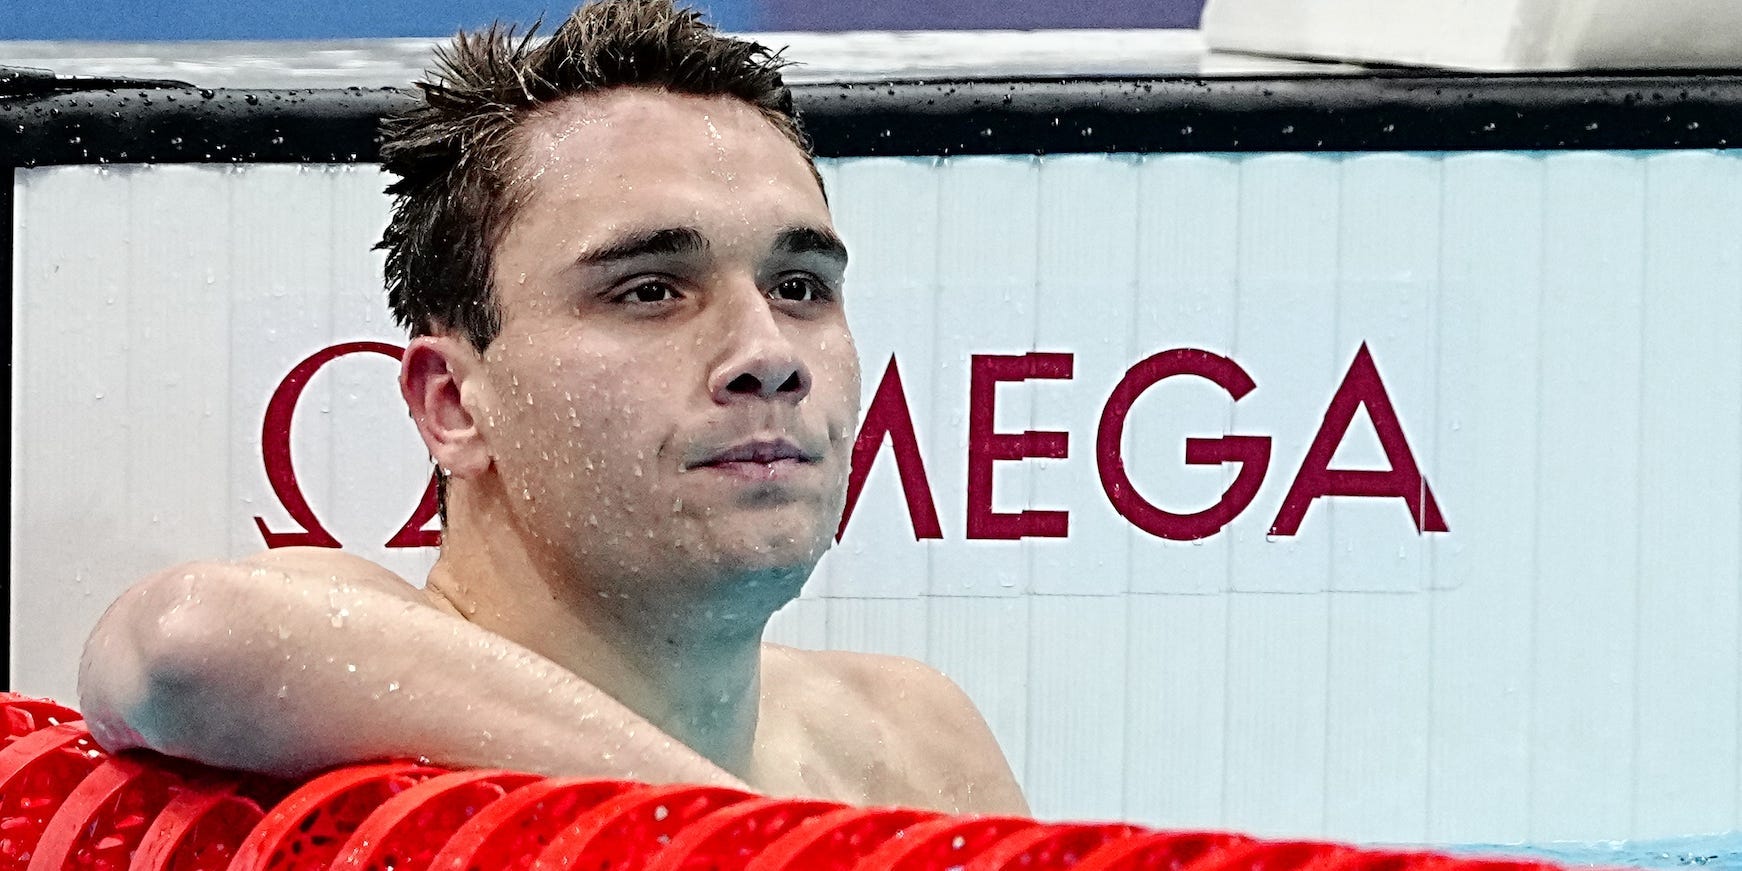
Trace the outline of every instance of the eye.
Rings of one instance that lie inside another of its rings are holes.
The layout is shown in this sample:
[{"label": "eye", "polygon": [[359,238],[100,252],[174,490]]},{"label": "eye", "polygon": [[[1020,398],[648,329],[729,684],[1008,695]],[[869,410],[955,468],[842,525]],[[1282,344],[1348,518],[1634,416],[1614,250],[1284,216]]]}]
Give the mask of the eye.
[{"label": "eye", "polygon": [[812,276],[798,275],[784,278],[769,292],[772,298],[783,301],[802,302],[824,301],[830,298],[829,289],[818,279]]},{"label": "eye", "polygon": [[655,304],[674,301],[679,297],[676,291],[669,283],[661,281],[649,281],[637,285],[617,295],[614,300],[618,302],[645,304]]}]

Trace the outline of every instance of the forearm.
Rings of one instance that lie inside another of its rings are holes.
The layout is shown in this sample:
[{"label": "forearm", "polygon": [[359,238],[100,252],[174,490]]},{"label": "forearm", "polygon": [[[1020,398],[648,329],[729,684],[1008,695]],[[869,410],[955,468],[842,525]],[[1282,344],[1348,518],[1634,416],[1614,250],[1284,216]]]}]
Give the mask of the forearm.
[{"label": "forearm", "polygon": [[116,604],[93,634],[81,674],[81,702],[98,739],[114,747],[143,746],[217,765],[288,775],[369,759],[422,756],[437,764],[461,767],[496,766],[553,774],[741,785],[735,779],[575,675],[516,644],[423,604],[363,585],[235,566],[205,565],[150,578]]}]

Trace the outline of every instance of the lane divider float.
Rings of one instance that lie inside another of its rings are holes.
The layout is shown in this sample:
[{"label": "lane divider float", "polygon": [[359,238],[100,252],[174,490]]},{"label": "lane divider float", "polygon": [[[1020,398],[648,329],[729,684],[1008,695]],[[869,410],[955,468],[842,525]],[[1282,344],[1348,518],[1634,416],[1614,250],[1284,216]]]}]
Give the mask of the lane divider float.
[{"label": "lane divider float", "polygon": [[299,784],[213,769],[148,753],[108,754],[93,741],[76,711],[47,701],[0,693],[0,871],[956,871],[1560,871],[1556,865],[1520,860],[1456,858],[1433,852],[1365,849],[1325,842],[1261,840],[1231,833],[1160,831],[1119,823],[1051,823],[1005,816],[955,816],[908,808],[859,808],[828,801],[763,797],[728,788],[541,776],[504,770],[453,771],[410,761],[337,768]]}]

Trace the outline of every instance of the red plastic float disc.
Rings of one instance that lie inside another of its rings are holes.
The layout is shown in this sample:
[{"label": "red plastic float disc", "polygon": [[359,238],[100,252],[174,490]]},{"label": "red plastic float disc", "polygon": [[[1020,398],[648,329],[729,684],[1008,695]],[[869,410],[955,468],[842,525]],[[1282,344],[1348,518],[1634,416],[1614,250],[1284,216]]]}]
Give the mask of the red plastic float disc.
[{"label": "red plastic float disc", "polygon": [[1039,825],[1035,820],[1015,817],[952,817],[925,822],[906,829],[900,838],[890,840],[861,860],[856,867],[868,871],[938,871],[965,866],[982,852],[1009,835]]},{"label": "red plastic float disc", "polygon": [[559,834],[531,865],[531,871],[563,871],[580,866],[615,871],[638,871],[687,826],[717,810],[753,798],[750,794],[729,788],[701,786],[662,786],[631,792],[609,800],[581,815]]},{"label": "red plastic float disc", "polygon": [[619,795],[647,787],[626,781],[583,779],[550,779],[527,785],[485,808],[456,831],[429,864],[432,871],[525,871],[556,836],[582,814]]},{"label": "red plastic float disc", "polygon": [[82,717],[78,712],[45,699],[38,699],[10,693],[0,693],[0,748],[7,746],[15,739],[50,726],[80,721]]},{"label": "red plastic float disc", "polygon": [[940,818],[938,813],[908,808],[848,808],[827,813],[777,839],[746,865],[746,871],[849,871],[862,859],[908,828]]},{"label": "red plastic float disc", "polygon": [[1365,849],[1354,849],[1343,855],[1312,866],[1311,871],[1447,871],[1461,864],[1450,857],[1439,854],[1420,851],[1411,852]]},{"label": "red plastic float disc", "polygon": [[760,798],[741,802],[713,813],[683,829],[657,857],[645,867],[645,871],[740,871],[768,845],[782,836],[826,813],[841,809],[844,805],[827,801]]},{"label": "red plastic float disc", "polygon": [[243,842],[230,864],[231,871],[325,871],[351,834],[375,810],[392,797],[428,779],[446,773],[443,769],[401,762],[340,769],[313,779],[270,810]]},{"label": "red plastic float disc", "polygon": [[178,792],[150,824],[135,853],[129,871],[225,871],[246,836],[265,816],[260,803],[241,794],[233,781],[193,785]]},{"label": "red plastic float disc", "polygon": [[149,825],[185,780],[161,759],[131,755],[111,758],[96,767],[71,791],[43,831],[27,871],[119,871],[128,867],[133,854]]},{"label": "red plastic float disc", "polygon": [[1192,865],[1192,871],[1306,871],[1349,858],[1352,848],[1341,845],[1321,842],[1277,841],[1254,841],[1246,845],[1221,851],[1205,857]]},{"label": "red plastic float disc", "polygon": [[1207,832],[1155,832],[1109,842],[1094,850],[1075,867],[1074,871],[1179,871],[1191,866],[1196,871],[1196,862],[1211,860],[1220,852],[1243,849],[1255,841],[1244,836]]},{"label": "red plastic float disc", "polygon": [[50,820],[79,782],[107,757],[83,728],[81,721],[41,729],[15,740],[0,752],[0,871],[25,871]]},{"label": "red plastic float disc", "polygon": [[1048,871],[1073,868],[1086,856],[1106,843],[1131,837],[1144,831],[1132,825],[1079,823],[1038,826],[1016,832],[1000,840],[984,851],[965,867],[965,871]]},{"label": "red plastic float disc", "polygon": [[389,799],[362,822],[343,847],[330,867],[333,871],[423,871],[452,835],[483,809],[521,787],[544,779],[537,775],[497,770],[455,772],[429,779]]}]

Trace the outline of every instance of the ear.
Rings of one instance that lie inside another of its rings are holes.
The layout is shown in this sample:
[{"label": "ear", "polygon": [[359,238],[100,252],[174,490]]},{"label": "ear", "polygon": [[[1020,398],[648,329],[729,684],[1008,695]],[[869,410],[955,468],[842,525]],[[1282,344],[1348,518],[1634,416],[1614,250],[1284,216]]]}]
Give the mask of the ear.
[{"label": "ear", "polygon": [[[462,338],[450,336],[424,336],[413,339],[403,356],[399,382],[402,395],[432,458],[451,477],[464,479],[478,475],[490,467],[491,459],[474,409],[467,406],[465,397],[482,386],[481,361],[476,351]],[[468,387],[469,379],[478,379],[481,384]]]}]

